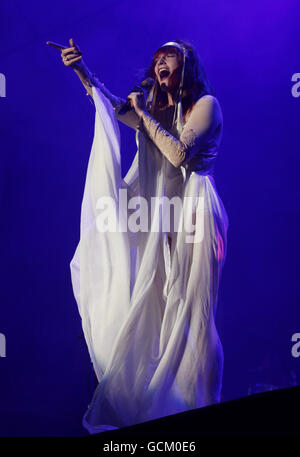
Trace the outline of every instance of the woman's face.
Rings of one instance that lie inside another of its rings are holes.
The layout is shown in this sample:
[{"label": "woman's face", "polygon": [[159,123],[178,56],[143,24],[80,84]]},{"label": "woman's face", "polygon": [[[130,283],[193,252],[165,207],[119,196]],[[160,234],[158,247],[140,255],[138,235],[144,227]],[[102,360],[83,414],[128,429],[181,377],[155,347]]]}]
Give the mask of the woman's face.
[{"label": "woman's face", "polygon": [[154,69],[155,75],[160,85],[164,83],[168,86],[170,78],[173,73],[180,65],[179,57],[173,49],[168,51],[163,51],[158,54],[155,59],[155,64]]}]

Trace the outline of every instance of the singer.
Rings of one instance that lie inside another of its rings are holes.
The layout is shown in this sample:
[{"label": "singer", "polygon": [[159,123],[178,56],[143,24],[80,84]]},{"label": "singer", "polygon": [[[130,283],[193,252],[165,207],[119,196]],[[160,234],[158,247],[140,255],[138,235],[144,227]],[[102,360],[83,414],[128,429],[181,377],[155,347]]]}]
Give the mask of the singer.
[{"label": "singer", "polygon": [[[62,62],[76,72],[95,105],[95,132],[88,168],[82,205],[80,241],[70,265],[74,295],[76,299],[89,352],[99,384],[83,419],[83,425],[93,434],[138,423],[220,402],[223,371],[223,349],[215,323],[220,276],[226,256],[228,220],[227,213],[217,192],[214,177],[214,168],[222,135],[223,123],[221,107],[209,83],[202,63],[194,46],[182,40],[168,42],[156,49],[143,81],[125,100],[112,94],[88,69],[77,46],[71,39],[69,48],[61,47]],[[166,212],[166,202],[174,198],[182,202],[182,212],[187,211],[194,221],[193,231],[195,236],[200,225],[203,230],[203,237],[194,237],[200,242],[187,242],[187,229],[177,230],[174,215],[170,213],[170,228],[164,231],[160,223],[157,230],[131,230],[113,233],[97,231],[97,202],[104,197],[113,198],[118,205],[119,189],[126,189],[131,200],[131,215],[136,216],[140,197],[147,201],[156,196],[157,208],[149,217],[156,219]],[[135,130],[137,151],[131,167],[125,177],[121,177],[120,154],[120,140],[118,120]],[[204,204],[200,211],[195,201],[201,198]],[[193,204],[188,206],[188,197],[192,197]]]}]

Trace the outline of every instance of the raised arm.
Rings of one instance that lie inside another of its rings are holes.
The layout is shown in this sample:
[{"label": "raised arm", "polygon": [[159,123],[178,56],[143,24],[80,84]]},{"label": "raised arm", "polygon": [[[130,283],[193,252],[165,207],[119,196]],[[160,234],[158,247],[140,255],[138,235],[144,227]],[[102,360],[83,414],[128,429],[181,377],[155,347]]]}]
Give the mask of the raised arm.
[{"label": "raised arm", "polygon": [[116,113],[117,119],[133,129],[138,127],[139,118],[134,110],[129,111],[123,115],[119,115],[118,112],[125,101],[125,100],[112,94],[88,68],[82,58],[82,53],[77,45],[75,45],[74,40],[69,39],[70,47],[66,47],[56,43],[48,42],[46,43],[61,51],[61,55],[64,65],[73,69],[78,76],[84,87],[86,89],[87,95],[93,96],[92,89],[93,86],[99,88],[104,95],[109,99]]},{"label": "raised arm", "polygon": [[179,139],[176,138],[168,132],[145,110],[139,111],[140,122],[138,129],[147,134],[166,158],[176,167],[183,165],[189,161],[194,155],[202,144],[208,139],[210,135],[222,122],[222,113],[217,99],[211,95],[205,95],[198,100],[193,107],[189,117],[184,127]]},{"label": "raised arm", "polygon": [[120,97],[113,95],[106,87],[102,82],[100,82],[96,75],[91,73],[85,65],[83,70],[75,70],[87,91],[87,95],[88,94],[92,96],[92,86],[99,88],[104,95],[109,99],[115,111],[117,119],[126,125],[136,130],[138,126],[139,122],[139,118],[134,110],[129,111],[121,116],[118,112],[126,101]]}]

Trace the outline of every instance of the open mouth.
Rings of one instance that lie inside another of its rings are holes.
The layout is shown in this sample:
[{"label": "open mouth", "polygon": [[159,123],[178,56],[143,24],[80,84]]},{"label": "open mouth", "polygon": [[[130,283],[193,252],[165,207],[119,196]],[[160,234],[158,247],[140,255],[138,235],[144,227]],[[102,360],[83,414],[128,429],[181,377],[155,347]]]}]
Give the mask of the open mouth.
[{"label": "open mouth", "polygon": [[161,81],[166,80],[170,73],[170,71],[166,69],[162,69],[159,73]]}]

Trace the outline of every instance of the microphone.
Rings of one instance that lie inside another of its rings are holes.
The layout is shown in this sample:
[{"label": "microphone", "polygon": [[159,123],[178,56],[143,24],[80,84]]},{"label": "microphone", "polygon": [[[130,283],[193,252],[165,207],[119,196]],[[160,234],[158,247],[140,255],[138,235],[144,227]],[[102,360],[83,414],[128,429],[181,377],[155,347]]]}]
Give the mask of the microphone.
[{"label": "microphone", "polygon": [[[131,91],[130,93],[135,92],[144,92],[144,89],[148,91],[151,89],[154,83],[154,82],[153,78],[149,77],[148,78],[141,82],[140,85],[136,85]],[[131,105],[131,100],[127,99],[127,101],[126,101],[118,112],[118,114],[122,115],[131,110],[134,109]]]}]

